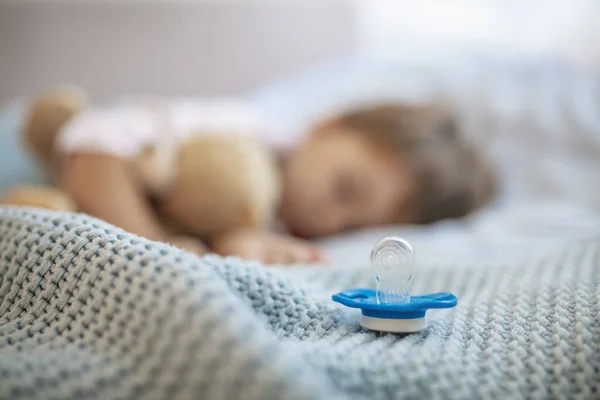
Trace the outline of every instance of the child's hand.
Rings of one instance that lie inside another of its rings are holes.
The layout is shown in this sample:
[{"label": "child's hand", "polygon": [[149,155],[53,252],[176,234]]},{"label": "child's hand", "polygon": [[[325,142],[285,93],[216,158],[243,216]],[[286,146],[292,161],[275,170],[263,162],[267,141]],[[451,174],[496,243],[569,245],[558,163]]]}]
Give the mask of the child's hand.
[{"label": "child's hand", "polygon": [[249,260],[256,260],[268,264],[285,264],[306,263],[327,262],[328,260],[325,254],[308,242],[288,236],[278,234],[241,229],[222,235],[213,241],[213,250],[221,255],[230,256],[235,256]]},{"label": "child's hand", "polygon": [[207,253],[209,249],[198,239],[193,237],[185,236],[177,236],[175,237],[171,237],[168,241],[169,244],[182,250],[201,256]]}]

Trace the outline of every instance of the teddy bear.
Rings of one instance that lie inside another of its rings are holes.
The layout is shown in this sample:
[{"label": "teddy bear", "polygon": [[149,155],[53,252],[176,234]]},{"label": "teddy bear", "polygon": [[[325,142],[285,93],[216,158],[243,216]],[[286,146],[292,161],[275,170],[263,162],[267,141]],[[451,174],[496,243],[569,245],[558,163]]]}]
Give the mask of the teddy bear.
[{"label": "teddy bear", "polygon": [[[152,193],[157,214],[169,229],[178,234],[206,238],[216,233],[240,227],[260,227],[269,222],[280,198],[279,178],[274,156],[263,144],[246,136],[197,134],[176,149],[158,145],[143,152],[133,160],[133,165]],[[50,185],[26,185],[15,187],[2,194],[0,204],[36,207],[65,212],[78,212],[78,206],[59,186],[61,162],[53,147],[56,136],[67,121],[87,106],[87,97],[80,89],[64,88],[39,96],[31,102],[21,133],[22,144],[46,173]]]}]

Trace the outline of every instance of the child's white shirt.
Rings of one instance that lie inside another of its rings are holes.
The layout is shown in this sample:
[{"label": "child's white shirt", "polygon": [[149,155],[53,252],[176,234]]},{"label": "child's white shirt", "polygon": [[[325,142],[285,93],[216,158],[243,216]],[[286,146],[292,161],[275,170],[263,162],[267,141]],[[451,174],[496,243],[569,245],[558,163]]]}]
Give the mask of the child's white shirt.
[{"label": "child's white shirt", "polygon": [[70,120],[60,131],[56,143],[57,151],[62,154],[83,153],[95,153],[110,155],[122,158],[133,158],[145,149],[163,142],[168,142],[176,146],[198,135],[209,134],[231,134],[255,137],[275,149],[282,149],[291,145],[293,137],[276,131],[260,109],[244,101],[232,99],[191,100],[147,99],[138,99],[110,107],[85,110]]}]

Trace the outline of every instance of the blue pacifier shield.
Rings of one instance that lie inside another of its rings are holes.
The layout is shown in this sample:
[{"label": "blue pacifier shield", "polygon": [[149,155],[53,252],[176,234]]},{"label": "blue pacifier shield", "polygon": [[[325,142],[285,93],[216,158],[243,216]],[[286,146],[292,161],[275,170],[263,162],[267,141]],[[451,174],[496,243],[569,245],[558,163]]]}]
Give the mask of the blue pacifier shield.
[{"label": "blue pacifier shield", "polygon": [[445,292],[420,296],[411,296],[408,303],[378,303],[376,291],[372,289],[353,289],[336,294],[332,296],[333,300],[348,307],[361,309],[363,314],[371,317],[395,319],[405,319],[424,318],[428,309],[434,309],[451,308],[456,306],[458,300],[453,294]]}]

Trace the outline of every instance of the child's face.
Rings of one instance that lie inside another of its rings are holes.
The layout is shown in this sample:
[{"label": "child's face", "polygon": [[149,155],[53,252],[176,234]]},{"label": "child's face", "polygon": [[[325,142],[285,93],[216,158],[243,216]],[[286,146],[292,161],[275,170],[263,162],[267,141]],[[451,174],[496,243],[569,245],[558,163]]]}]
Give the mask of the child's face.
[{"label": "child's face", "polygon": [[[305,237],[312,237],[330,234],[349,229],[385,224],[405,217],[403,222],[410,222],[409,203],[413,190],[413,183],[407,169],[403,167],[401,161],[391,153],[375,147],[362,136],[353,132],[333,129],[312,136],[309,140],[289,155],[284,168],[284,191],[281,214],[286,225],[293,234]],[[406,209],[406,216],[402,215],[402,209]]]}]

